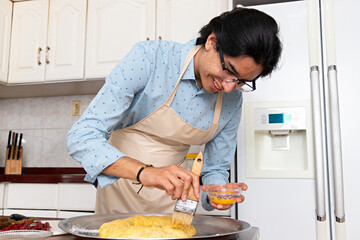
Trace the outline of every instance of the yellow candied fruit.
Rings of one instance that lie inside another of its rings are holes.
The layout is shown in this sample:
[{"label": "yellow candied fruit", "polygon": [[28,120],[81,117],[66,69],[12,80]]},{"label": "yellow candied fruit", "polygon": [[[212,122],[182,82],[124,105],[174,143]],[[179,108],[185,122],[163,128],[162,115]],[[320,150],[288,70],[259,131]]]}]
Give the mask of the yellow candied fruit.
[{"label": "yellow candied fruit", "polygon": [[215,195],[219,195],[217,197],[211,198],[212,201],[217,204],[224,204],[222,205],[230,204],[234,203],[236,201],[236,197],[234,195],[235,192],[214,192]]},{"label": "yellow candied fruit", "polygon": [[222,205],[231,204],[233,203],[237,200],[235,199],[225,199],[215,198],[210,199],[216,204],[224,204]]}]

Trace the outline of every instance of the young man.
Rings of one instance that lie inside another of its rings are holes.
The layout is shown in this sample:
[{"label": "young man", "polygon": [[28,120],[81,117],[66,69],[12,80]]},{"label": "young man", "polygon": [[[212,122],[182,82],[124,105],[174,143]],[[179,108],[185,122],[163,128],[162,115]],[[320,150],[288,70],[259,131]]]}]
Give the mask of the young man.
[{"label": "young man", "polygon": [[[278,63],[282,49],[278,34],[278,26],[273,18],[258,10],[242,8],[237,8],[212,19],[200,32],[200,37],[184,44],[159,40],[136,43],[127,55],[115,68],[106,79],[106,83],[68,134],[67,141],[69,154],[82,164],[87,173],[86,180],[98,186],[96,213],[172,213],[177,198],[185,199],[192,184],[195,196],[200,197],[199,177],[180,166],[184,161],[190,145],[205,144],[204,157],[204,165],[202,173],[203,190],[210,184],[232,184],[247,189],[245,183],[228,183],[228,171],[235,152],[237,131],[240,120],[243,92],[255,90],[255,80],[271,73]],[[231,205],[215,204],[204,195],[202,199],[203,207],[208,210],[217,209],[229,209]],[[240,197],[237,202],[242,202],[245,197]],[[142,185],[133,184],[138,180]]]}]

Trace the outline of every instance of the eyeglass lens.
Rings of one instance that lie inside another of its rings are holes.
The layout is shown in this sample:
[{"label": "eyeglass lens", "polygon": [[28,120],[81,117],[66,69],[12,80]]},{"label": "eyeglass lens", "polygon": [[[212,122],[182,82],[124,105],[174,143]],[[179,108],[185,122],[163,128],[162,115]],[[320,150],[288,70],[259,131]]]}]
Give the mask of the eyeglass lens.
[{"label": "eyeglass lens", "polygon": [[247,81],[242,79],[239,79],[232,71],[227,68],[226,68],[224,59],[223,54],[221,49],[219,49],[219,52],[221,64],[223,69],[220,73],[220,76],[224,81],[229,82],[238,82],[236,89],[240,89],[241,91],[248,92],[254,91],[256,89],[255,80],[259,77],[257,77],[251,81]]}]

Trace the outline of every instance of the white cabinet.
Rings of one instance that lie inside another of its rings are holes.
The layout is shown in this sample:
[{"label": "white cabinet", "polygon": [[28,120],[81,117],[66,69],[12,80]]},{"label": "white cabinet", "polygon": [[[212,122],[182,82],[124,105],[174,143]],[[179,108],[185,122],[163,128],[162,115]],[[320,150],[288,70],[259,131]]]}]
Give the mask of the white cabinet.
[{"label": "white cabinet", "polygon": [[202,27],[208,23],[212,18],[219,15],[223,12],[229,9],[227,0],[157,0],[156,34],[156,38],[184,43],[198,36],[198,33]]},{"label": "white cabinet", "polygon": [[135,42],[146,40],[146,38],[154,38],[155,34],[155,0],[88,0],[88,7],[87,35],[86,40],[86,55],[85,78],[105,78],[119,61],[130,49]]},{"label": "white cabinet", "polygon": [[22,209],[57,209],[57,184],[39,184],[31,183],[33,184],[25,183],[13,183],[9,184],[6,184],[5,190],[4,209],[11,209],[15,208]]},{"label": "white cabinet", "polygon": [[137,41],[160,39],[175,41],[184,43],[197,36],[198,32],[202,26],[208,23],[210,19],[229,9],[229,0],[88,0],[42,0],[20,1],[0,0],[0,81],[6,82],[10,84],[39,83],[53,81],[68,81],[90,79],[102,79],[107,76],[114,67],[120,61]]},{"label": "white cabinet", "polygon": [[3,202],[4,198],[4,186],[6,186],[2,183],[0,183],[0,210],[1,212],[4,206]]},{"label": "white cabinet", "polygon": [[50,6],[47,50],[49,56],[45,56],[48,60],[46,63],[46,75],[45,80],[77,79],[82,79],[84,72],[85,37],[86,25],[86,10],[87,0],[50,0]]},{"label": "white cabinet", "polygon": [[47,217],[54,217],[65,218],[69,217],[93,214],[95,208],[96,194],[97,190],[94,186],[88,183],[36,183],[0,183],[0,215],[10,215],[13,213],[18,213],[26,216]]},{"label": "white cabinet", "polygon": [[94,211],[94,209],[96,198],[96,194],[97,190],[93,185],[89,184],[85,184],[63,183],[59,183],[58,186],[59,187],[58,192],[58,210],[69,210],[90,211]]},{"label": "white cabinet", "polygon": [[9,0],[0,0],[0,82],[7,82],[8,72],[8,64],[9,56],[10,40],[11,27],[12,9],[12,2]]},{"label": "white cabinet", "polygon": [[115,66],[125,55],[130,50],[134,43],[139,41],[159,39],[175,41],[184,43],[196,37],[201,27],[209,22],[209,20],[223,12],[228,10],[228,0],[117,0],[89,0],[88,7],[88,14],[87,35],[85,78],[105,78]]},{"label": "white cabinet", "polygon": [[83,71],[85,36],[86,12],[86,0],[35,0],[14,3],[13,22],[11,41],[9,77],[7,82],[12,83],[39,82],[53,80],[76,79],[83,78]]}]

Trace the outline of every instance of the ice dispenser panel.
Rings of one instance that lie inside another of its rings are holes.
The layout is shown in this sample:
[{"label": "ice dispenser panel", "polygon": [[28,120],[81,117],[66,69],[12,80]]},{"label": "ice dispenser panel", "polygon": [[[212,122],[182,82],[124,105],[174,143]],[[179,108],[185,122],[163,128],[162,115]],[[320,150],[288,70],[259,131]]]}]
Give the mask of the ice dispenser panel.
[{"label": "ice dispenser panel", "polygon": [[262,178],[314,178],[313,148],[310,103],[306,101],[302,102],[287,102],[245,103],[245,110],[246,148],[246,171],[247,177]]}]

